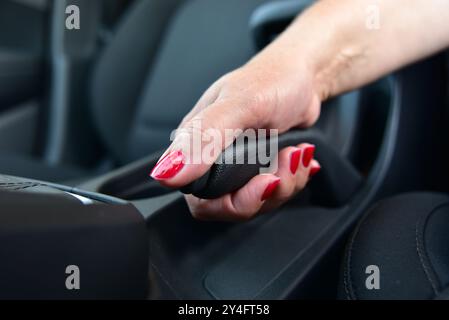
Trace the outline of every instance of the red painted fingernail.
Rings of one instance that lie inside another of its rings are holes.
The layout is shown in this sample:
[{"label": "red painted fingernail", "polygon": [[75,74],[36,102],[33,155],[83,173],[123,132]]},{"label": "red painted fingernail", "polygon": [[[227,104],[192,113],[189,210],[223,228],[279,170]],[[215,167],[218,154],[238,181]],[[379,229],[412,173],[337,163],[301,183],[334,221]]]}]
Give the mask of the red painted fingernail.
[{"label": "red painted fingernail", "polygon": [[299,149],[293,152],[292,151],[290,162],[290,169],[292,174],[296,174],[297,170],[299,166],[302,151],[303,150]]},{"label": "red painted fingernail", "polygon": [[315,175],[321,170],[321,166],[319,164],[318,166],[314,166],[310,169],[309,176],[309,177],[313,177]]},{"label": "red painted fingernail", "polygon": [[274,181],[271,182],[266,188],[261,198],[261,201],[264,201],[271,197],[271,196],[276,189],[280,183],[281,179],[279,178]]},{"label": "red painted fingernail", "polygon": [[312,159],[313,159],[315,151],[315,146],[313,145],[308,145],[304,150],[303,159],[303,163],[304,167],[308,167],[309,166]]},{"label": "red painted fingernail", "polygon": [[184,167],[185,157],[181,151],[173,151],[169,153],[158,162],[151,172],[150,176],[156,180],[164,180],[172,178]]}]

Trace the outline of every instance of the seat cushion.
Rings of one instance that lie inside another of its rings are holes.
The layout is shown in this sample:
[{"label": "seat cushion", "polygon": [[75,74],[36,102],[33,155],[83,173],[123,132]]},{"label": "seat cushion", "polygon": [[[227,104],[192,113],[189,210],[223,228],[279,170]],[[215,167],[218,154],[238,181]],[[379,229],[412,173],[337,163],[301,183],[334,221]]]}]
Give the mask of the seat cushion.
[{"label": "seat cushion", "polygon": [[[449,195],[433,193],[413,193],[398,196],[382,201],[373,207],[359,224],[349,241],[344,259],[342,279],[340,289],[340,298],[347,299],[432,299],[448,297],[449,279]],[[376,273],[373,269],[366,271],[369,266],[378,266],[379,289],[373,288],[373,278],[367,279]]]},{"label": "seat cushion", "polygon": [[67,166],[51,166],[39,160],[19,155],[4,154],[0,156],[0,173],[3,174],[40,180],[51,182],[63,182],[76,179],[83,177],[88,176],[87,172],[78,168]]}]

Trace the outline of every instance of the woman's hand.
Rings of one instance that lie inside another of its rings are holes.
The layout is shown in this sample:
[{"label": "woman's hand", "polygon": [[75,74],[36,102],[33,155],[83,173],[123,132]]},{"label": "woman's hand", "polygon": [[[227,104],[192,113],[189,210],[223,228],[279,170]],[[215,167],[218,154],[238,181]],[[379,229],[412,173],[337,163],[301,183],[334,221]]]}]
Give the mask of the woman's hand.
[{"label": "woman's hand", "polygon": [[[305,66],[303,73],[291,72],[291,68],[277,61],[278,55],[267,55],[261,59],[255,59],[243,67],[224,76],[209,88],[182,122],[173,143],[153,170],[151,176],[170,188],[183,186],[202,176],[221,152],[232,142],[234,137],[229,137],[228,131],[243,130],[250,128],[277,129],[281,133],[293,127],[308,127],[316,121],[320,112],[320,101],[317,94],[314,90],[309,72]],[[185,196],[193,216],[200,219],[239,220],[249,219],[260,212],[279,206],[304,188],[310,177],[320,169],[320,165],[314,158],[314,145],[302,144],[284,149],[279,152],[277,171],[269,174],[262,174],[255,177],[239,190],[232,194],[228,194],[218,199],[210,200],[199,199],[191,195]],[[194,155],[191,148],[195,135],[200,138],[202,150],[212,143],[212,161],[205,161],[204,157],[200,157],[200,161],[193,161]],[[212,136],[222,138],[208,139]]]},{"label": "woman's hand", "polygon": [[[403,66],[430,55],[449,46],[449,25],[447,17],[449,10],[449,0],[424,0],[377,0],[374,7],[377,11],[378,25],[373,29],[370,23],[373,6],[372,0],[321,0],[294,21],[291,26],[269,46],[244,66],[220,79],[207,90],[193,109],[184,119],[172,144],[153,170],[151,176],[165,185],[171,187],[181,187],[202,176],[222,151],[233,142],[234,134],[229,135],[227,131],[254,129],[276,129],[282,133],[294,127],[309,127],[319,118],[321,102],[328,98],[361,86]],[[314,146],[305,144],[290,147],[280,151],[277,171],[270,174],[256,176],[245,186],[236,192],[214,200],[201,200],[191,196],[186,197],[193,216],[203,219],[215,219],[236,220],[252,218],[258,212],[278,206],[303,189],[310,176],[319,171],[319,165],[313,158]],[[196,135],[202,150],[207,149],[211,154],[209,160],[199,155],[194,142]]]}]

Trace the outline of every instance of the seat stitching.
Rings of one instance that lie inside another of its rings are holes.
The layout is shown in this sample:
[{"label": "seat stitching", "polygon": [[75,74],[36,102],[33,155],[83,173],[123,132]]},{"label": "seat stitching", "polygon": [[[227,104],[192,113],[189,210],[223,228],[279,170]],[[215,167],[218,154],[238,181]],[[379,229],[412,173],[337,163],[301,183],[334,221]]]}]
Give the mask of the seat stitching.
[{"label": "seat stitching", "polygon": [[421,228],[424,234],[425,227],[427,224],[428,218],[439,208],[435,208],[432,212],[423,219],[420,219],[416,224],[415,231],[415,235],[416,247],[419,259],[424,272],[433,290],[435,295],[437,295],[439,285],[435,282],[438,282],[433,279],[435,272],[432,267],[428,261],[428,256],[426,252],[425,253],[425,248],[424,243],[419,231]]},{"label": "seat stitching", "polygon": [[[346,295],[346,299],[348,300],[352,300],[350,296],[349,290],[348,287],[348,279],[347,281],[348,273],[348,269],[345,264],[344,268],[343,283],[344,288]],[[350,258],[349,254],[347,258],[350,259]],[[350,263],[349,261],[348,264]]]},{"label": "seat stitching", "polygon": [[351,271],[352,251],[354,242],[359,229],[359,226],[357,226],[356,229],[353,234],[348,245],[347,258],[347,263],[345,264],[344,273],[344,287],[346,295],[347,300],[356,300],[356,295],[352,286]]},{"label": "seat stitching", "polygon": [[374,212],[382,202],[382,201],[374,205],[360,221],[356,227],[348,245],[347,256],[347,262],[344,266],[344,274],[343,278],[344,286],[345,291],[347,300],[357,300],[357,295],[354,288],[352,284],[351,261],[353,247],[356,238],[362,226],[366,221],[373,211]]}]

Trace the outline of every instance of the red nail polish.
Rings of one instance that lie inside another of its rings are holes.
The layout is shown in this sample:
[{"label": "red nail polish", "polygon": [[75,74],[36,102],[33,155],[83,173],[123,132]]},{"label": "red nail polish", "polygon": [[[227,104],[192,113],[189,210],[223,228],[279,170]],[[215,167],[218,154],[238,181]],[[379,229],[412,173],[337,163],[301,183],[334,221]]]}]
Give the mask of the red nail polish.
[{"label": "red nail polish", "polygon": [[292,151],[290,162],[290,169],[292,174],[296,174],[297,170],[299,166],[302,151],[303,150],[299,149],[293,152]]},{"label": "red nail polish", "polygon": [[280,183],[281,179],[279,177],[278,179],[270,183],[266,188],[261,198],[261,201],[264,201],[271,197],[271,196],[277,187]]},{"label": "red nail polish", "polygon": [[303,159],[303,165],[304,167],[308,167],[310,164],[310,163],[314,156],[315,150],[315,146],[313,145],[309,145],[311,146],[307,146],[304,150]]},{"label": "red nail polish", "polygon": [[153,169],[150,175],[153,179],[158,180],[163,180],[172,178],[184,167],[185,157],[181,151],[172,151],[159,161]]},{"label": "red nail polish", "polygon": [[313,177],[315,175],[321,170],[321,166],[319,164],[318,166],[314,166],[310,169],[309,176],[309,177]]}]

